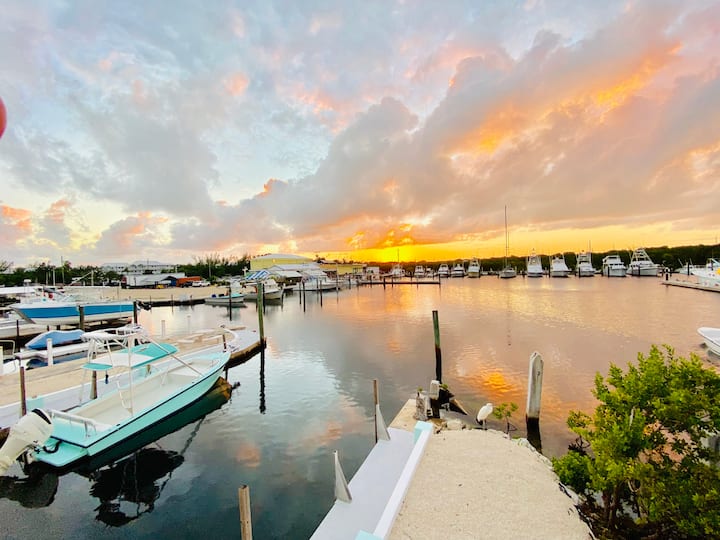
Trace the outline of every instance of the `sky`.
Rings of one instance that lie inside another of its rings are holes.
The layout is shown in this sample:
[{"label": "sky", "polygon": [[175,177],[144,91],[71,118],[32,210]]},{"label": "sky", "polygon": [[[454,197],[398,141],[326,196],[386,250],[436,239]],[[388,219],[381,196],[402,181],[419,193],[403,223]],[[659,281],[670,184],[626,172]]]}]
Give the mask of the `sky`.
[{"label": "sky", "polygon": [[720,1],[491,1],[204,1],[185,0],[142,2],[5,0],[0,10],[0,97],[7,108],[7,128],[0,141],[0,259],[18,266],[69,261],[76,266],[151,259],[180,265],[210,256],[237,257],[275,252],[343,259],[384,261],[441,260],[514,254],[622,250],[659,245],[717,244],[720,225]]}]

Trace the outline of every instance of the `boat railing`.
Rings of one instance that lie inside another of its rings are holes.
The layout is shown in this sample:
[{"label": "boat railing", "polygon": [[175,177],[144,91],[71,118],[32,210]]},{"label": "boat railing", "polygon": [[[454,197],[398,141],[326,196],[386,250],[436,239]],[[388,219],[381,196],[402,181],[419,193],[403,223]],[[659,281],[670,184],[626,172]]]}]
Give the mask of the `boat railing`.
[{"label": "boat railing", "polygon": [[93,434],[97,434],[99,431],[103,431],[107,429],[109,425],[94,420],[90,418],[83,417],[70,413],[51,409],[50,414],[52,418],[57,418],[65,420],[71,423],[76,423],[82,425],[85,430],[85,436],[90,435],[89,429],[93,429]]}]

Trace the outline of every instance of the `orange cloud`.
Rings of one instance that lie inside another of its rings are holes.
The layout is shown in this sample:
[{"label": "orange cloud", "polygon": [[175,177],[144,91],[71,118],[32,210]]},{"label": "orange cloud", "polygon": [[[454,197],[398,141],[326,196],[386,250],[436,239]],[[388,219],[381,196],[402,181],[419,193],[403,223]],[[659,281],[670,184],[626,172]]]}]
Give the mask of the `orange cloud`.
[{"label": "orange cloud", "polygon": [[4,222],[10,222],[13,227],[24,233],[28,233],[32,230],[31,217],[31,212],[27,210],[12,207],[4,205],[0,205],[0,216],[1,214]]},{"label": "orange cloud", "polygon": [[71,203],[65,199],[61,199],[61,200],[54,202],[50,207],[46,213],[47,217],[52,221],[56,223],[61,223],[64,221],[66,210],[71,207]]},{"label": "orange cloud", "polygon": [[240,73],[234,75],[227,79],[225,79],[224,84],[226,91],[235,97],[242,95],[248,87],[249,81],[247,77],[244,74]]}]

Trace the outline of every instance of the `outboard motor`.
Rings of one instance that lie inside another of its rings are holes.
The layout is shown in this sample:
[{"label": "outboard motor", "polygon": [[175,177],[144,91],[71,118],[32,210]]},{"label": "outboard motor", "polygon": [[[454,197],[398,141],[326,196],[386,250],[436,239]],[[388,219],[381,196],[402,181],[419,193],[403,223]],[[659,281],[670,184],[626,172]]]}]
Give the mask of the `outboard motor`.
[{"label": "outboard motor", "polygon": [[19,419],[17,423],[11,427],[8,437],[4,444],[0,449],[0,476],[5,474],[9,468],[16,459],[30,448],[37,446],[41,446],[49,439],[52,432],[52,422],[48,414],[44,411],[40,409],[35,409]]}]

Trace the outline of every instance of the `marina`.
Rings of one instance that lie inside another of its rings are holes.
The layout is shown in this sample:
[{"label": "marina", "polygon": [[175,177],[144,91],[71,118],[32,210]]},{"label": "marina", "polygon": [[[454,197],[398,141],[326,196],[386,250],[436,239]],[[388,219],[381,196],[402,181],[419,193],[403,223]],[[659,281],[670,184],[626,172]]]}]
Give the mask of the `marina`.
[{"label": "marina", "polygon": [[[46,498],[48,478],[27,480],[16,465],[2,482],[0,510],[13,521],[2,520],[0,534],[42,538],[62,536],[81,538],[142,536],[171,537],[180,527],[184,535],[238,536],[237,487],[250,485],[253,529],[258,538],[309,538],[333,506],[333,452],[338,450],[346,476],[352,478],[373,448],[373,378],[379,381],[380,406],[386,418],[393,418],[420,386],[426,388],[435,376],[432,311],[438,310],[444,380],[473,415],[484,403],[525,402],[528,358],[537,349],[546,361],[539,446],[545,457],[561,455],[574,438],[564,423],[570,409],[590,410],[595,405],[590,390],[596,372],[606,373],[611,362],[623,366],[655,343],[672,345],[681,356],[696,352],[708,365],[719,365],[696,332],[699,327],[716,327],[720,296],[696,290],[660,286],[662,279],[625,279],[504,280],[484,277],[472,280],[446,280],[441,287],[359,287],[325,294],[289,295],[281,303],[264,306],[265,352],[227,369],[226,380],[233,389],[229,399],[202,419],[178,429],[149,444],[149,448],[182,454],[183,460],[164,476],[123,478],[115,482],[164,487],[149,509],[128,495],[118,502],[114,517],[125,522],[109,528],[97,516],[98,500],[86,475],[74,471],[54,477],[52,500]],[[138,312],[139,321],[152,335],[189,336],[200,344],[204,330],[231,323],[257,331],[259,320],[256,306],[227,308],[199,305],[155,308]],[[511,421],[519,428],[513,435],[526,436],[521,413]],[[40,525],[52,513],[53,531],[45,531]]]}]

